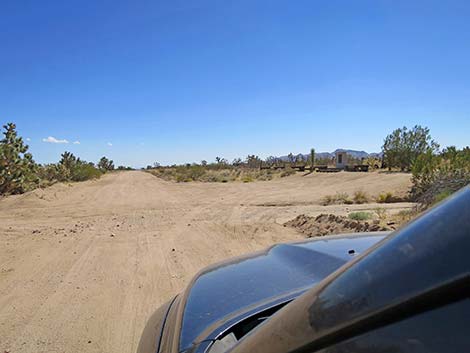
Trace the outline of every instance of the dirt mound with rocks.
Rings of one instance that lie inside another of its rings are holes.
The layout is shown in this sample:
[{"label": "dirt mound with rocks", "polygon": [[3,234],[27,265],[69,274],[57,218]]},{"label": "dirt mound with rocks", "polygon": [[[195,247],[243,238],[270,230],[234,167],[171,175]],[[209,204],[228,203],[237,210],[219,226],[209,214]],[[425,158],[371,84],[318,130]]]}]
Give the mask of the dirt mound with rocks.
[{"label": "dirt mound with rocks", "polygon": [[380,225],[379,220],[367,221],[360,221],[352,220],[346,217],[332,214],[321,214],[315,217],[307,216],[303,214],[283,224],[286,226],[294,228],[301,233],[306,235],[307,237],[322,236],[333,234],[349,233],[354,232],[363,232],[386,231],[391,230],[390,228]]}]

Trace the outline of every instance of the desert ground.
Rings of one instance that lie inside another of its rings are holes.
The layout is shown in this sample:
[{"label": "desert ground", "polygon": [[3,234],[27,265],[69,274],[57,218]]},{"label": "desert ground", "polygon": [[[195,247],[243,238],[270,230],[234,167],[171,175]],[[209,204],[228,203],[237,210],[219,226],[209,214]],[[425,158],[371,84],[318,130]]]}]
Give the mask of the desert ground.
[{"label": "desert ground", "polygon": [[[0,199],[0,352],[115,352],[134,353],[147,318],[157,307],[179,292],[197,271],[213,262],[264,248],[275,243],[302,239],[302,235],[282,224],[300,214],[316,215],[322,213],[346,214],[352,210],[374,209],[375,204],[320,206],[323,195],[363,190],[372,195],[391,190],[396,194],[405,193],[411,184],[408,174],[366,173],[349,173],[298,175],[267,182],[241,183],[169,183],[142,171],[108,173],[99,180],[70,184],[59,184],[22,195]],[[410,207],[408,203],[382,204],[391,212]]]}]

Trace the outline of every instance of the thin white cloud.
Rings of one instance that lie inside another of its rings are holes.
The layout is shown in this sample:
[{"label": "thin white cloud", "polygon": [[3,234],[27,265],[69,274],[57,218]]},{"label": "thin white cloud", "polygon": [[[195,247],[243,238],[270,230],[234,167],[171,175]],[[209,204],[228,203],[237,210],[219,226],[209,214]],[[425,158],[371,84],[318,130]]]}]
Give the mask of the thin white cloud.
[{"label": "thin white cloud", "polygon": [[64,139],[58,139],[54,137],[50,136],[46,138],[43,138],[42,141],[48,143],[64,144],[68,144],[69,142],[68,140]]},{"label": "thin white cloud", "polygon": [[27,139],[26,137],[26,141],[28,141],[28,142],[32,140],[28,137]]},{"label": "thin white cloud", "polygon": [[74,141],[73,144],[78,145],[80,144],[80,141]]},{"label": "thin white cloud", "polygon": [[108,146],[112,146],[114,145],[110,142],[108,142],[107,144]]}]

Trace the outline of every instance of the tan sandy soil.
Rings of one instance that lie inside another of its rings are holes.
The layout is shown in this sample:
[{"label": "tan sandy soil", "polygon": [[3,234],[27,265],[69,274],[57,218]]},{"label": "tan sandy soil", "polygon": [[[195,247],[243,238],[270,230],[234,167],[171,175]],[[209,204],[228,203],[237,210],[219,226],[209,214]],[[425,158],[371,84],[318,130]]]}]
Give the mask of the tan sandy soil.
[{"label": "tan sandy soil", "polygon": [[[134,353],[147,318],[158,306],[180,291],[195,273],[203,267],[216,261],[264,248],[274,243],[298,239],[303,236],[291,229],[283,227],[282,223],[300,214],[315,215],[321,213],[346,214],[349,210],[372,209],[378,205],[320,206],[319,201],[322,196],[340,191],[351,193],[361,188],[373,195],[386,191],[404,193],[409,186],[409,174],[351,173],[299,175],[269,182],[218,184],[197,183],[179,184],[163,181],[147,173],[137,171],[108,174],[99,180],[68,185],[58,184],[50,188],[0,200],[0,352],[116,352]],[[385,205],[392,211],[407,208],[410,204]]]}]

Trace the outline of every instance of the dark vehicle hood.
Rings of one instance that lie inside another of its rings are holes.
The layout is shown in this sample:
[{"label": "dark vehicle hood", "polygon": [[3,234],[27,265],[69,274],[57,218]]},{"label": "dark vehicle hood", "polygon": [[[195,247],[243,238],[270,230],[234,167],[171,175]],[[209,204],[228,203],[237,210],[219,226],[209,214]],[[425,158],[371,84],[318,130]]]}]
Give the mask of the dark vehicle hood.
[{"label": "dark vehicle hood", "polygon": [[204,341],[215,339],[224,329],[254,312],[294,299],[352,259],[385,237],[388,233],[364,234],[316,238],[302,242],[276,245],[264,251],[231,260],[209,267],[197,275],[182,296],[183,309],[179,350],[183,351]]},{"label": "dark vehicle hood", "polygon": [[[339,342],[345,342],[388,325],[405,320],[421,313],[432,311],[449,304],[468,300],[470,291],[470,188],[466,187],[426,213],[372,247],[282,309],[244,337],[230,353],[249,353],[322,352],[360,352],[412,352],[446,351],[433,347],[425,347],[423,338],[414,333],[410,336],[414,342],[421,342],[418,346],[407,340],[409,349],[401,349],[376,339],[371,346],[357,346],[353,349],[328,349]],[[424,332],[443,333],[438,329],[429,331],[422,320]],[[454,337],[446,336],[440,341],[443,346]],[[468,321],[468,313],[463,313],[464,321]],[[468,351],[468,340],[465,348],[459,351]],[[462,330],[469,325],[457,328]]]}]

